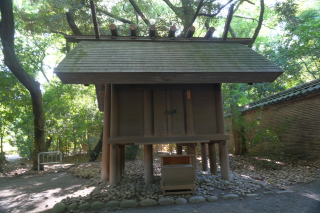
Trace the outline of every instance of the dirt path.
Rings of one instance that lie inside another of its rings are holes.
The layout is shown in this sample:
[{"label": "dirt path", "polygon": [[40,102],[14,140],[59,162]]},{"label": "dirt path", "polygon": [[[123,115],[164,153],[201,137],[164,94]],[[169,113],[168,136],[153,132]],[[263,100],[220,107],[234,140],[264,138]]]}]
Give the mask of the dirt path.
[{"label": "dirt path", "polygon": [[63,172],[59,173],[55,173],[44,175],[33,176],[11,177],[4,177],[0,178],[0,213],[23,213],[30,212],[34,213],[39,212],[50,212],[50,210],[54,204],[80,188],[82,184],[88,180],[77,178],[70,174]]},{"label": "dirt path", "polygon": [[[294,213],[316,213],[320,212],[320,180],[315,182],[306,184],[300,184],[287,188],[291,190],[298,190],[298,192],[283,194],[279,194],[266,196],[259,193],[260,200],[256,200],[255,197],[249,198],[245,198],[242,200],[224,200],[220,199],[214,203],[207,202],[202,204],[189,204],[181,206],[177,205],[146,207],[139,207],[132,209],[125,209],[116,211],[119,213],[147,213],[151,212],[156,213],[174,212],[189,213],[194,213],[195,210],[198,213],[215,212],[252,213],[256,212],[269,213],[283,213],[287,212]],[[68,173],[63,172],[39,176],[13,177],[8,177],[0,178],[0,213],[33,212],[31,213],[42,212],[49,212],[54,204],[80,188],[87,180],[78,178]],[[110,211],[110,209],[102,209],[98,212]],[[91,213],[92,210],[86,212]]]}]

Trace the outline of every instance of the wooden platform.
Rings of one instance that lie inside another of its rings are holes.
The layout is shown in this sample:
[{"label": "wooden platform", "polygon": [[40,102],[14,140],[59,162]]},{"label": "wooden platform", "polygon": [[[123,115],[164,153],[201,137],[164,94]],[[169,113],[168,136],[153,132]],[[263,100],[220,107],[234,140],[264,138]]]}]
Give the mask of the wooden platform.
[{"label": "wooden platform", "polygon": [[216,140],[228,140],[230,139],[230,135],[224,134],[200,134],[198,135],[193,135],[171,136],[165,136],[167,137],[162,136],[138,137],[121,137],[109,138],[109,143],[114,144],[128,144],[128,143],[140,145],[138,144],[162,144],[183,143],[193,143],[202,142],[202,143],[211,141]]}]

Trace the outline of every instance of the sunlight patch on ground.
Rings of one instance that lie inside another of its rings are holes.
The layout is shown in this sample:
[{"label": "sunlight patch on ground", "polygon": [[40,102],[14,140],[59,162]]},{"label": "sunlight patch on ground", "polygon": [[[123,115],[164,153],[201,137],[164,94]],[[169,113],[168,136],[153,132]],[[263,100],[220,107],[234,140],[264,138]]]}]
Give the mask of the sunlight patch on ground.
[{"label": "sunlight patch on ground", "polygon": [[85,187],[75,192],[71,195],[71,197],[86,196],[90,194],[96,187]]}]

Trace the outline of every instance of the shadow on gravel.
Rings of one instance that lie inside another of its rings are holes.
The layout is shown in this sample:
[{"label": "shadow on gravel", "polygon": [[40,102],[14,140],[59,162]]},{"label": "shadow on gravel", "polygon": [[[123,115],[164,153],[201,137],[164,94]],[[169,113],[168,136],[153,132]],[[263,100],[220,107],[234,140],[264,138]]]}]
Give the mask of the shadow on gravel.
[{"label": "shadow on gravel", "polygon": [[86,180],[77,178],[70,174],[64,173],[55,173],[41,176],[13,177],[4,177],[0,179],[0,213],[31,212],[44,212],[52,208],[54,204],[62,199],[80,188],[82,184],[86,182]]}]

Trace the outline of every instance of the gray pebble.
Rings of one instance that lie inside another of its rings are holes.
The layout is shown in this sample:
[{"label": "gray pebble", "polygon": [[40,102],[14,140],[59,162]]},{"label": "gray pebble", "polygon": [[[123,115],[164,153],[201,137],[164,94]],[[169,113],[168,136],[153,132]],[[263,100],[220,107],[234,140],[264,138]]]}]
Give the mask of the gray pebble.
[{"label": "gray pebble", "polygon": [[73,203],[68,206],[68,210],[75,210],[77,208],[78,204],[79,203]]},{"label": "gray pebble", "polygon": [[286,190],[282,191],[279,191],[276,193],[281,194],[288,193],[292,193],[292,191]]},{"label": "gray pebble", "polygon": [[141,206],[153,206],[158,204],[156,200],[152,199],[144,199],[146,200],[142,200],[140,203]]},{"label": "gray pebble", "polygon": [[119,203],[121,202],[118,201],[112,201],[108,202],[106,206],[109,207],[119,207]]},{"label": "gray pebble", "polygon": [[177,198],[175,201],[175,203],[179,205],[183,205],[187,203],[187,200],[183,198]]},{"label": "gray pebble", "polygon": [[205,202],[205,198],[201,196],[197,196],[189,198],[189,202],[192,203],[196,204],[194,203],[200,203]]},{"label": "gray pebble", "polygon": [[234,199],[240,197],[237,195],[233,194],[229,194],[224,196],[223,195],[223,199]]},{"label": "gray pebble", "polygon": [[60,213],[64,211],[65,211],[66,207],[66,205],[64,203],[60,202],[58,203],[56,203],[52,209],[51,212],[54,213]]},{"label": "gray pebble", "polygon": [[174,203],[174,199],[170,198],[161,197],[159,200],[159,204],[162,205],[170,205]]},{"label": "gray pebble", "polygon": [[214,202],[218,200],[219,199],[215,196],[211,196],[206,199],[210,202]]},{"label": "gray pebble", "polygon": [[268,192],[264,192],[264,195],[274,195],[275,193],[271,191],[266,191]]},{"label": "gray pebble", "polygon": [[246,194],[247,197],[251,197],[258,196],[258,194]]},{"label": "gray pebble", "polygon": [[121,202],[120,205],[121,208],[132,208],[138,206],[138,203],[134,200],[125,200]]},{"label": "gray pebble", "polygon": [[83,203],[85,204],[81,204],[79,207],[79,209],[84,210],[89,209],[90,205],[89,203]]},{"label": "gray pebble", "polygon": [[98,201],[91,204],[91,209],[94,210],[101,209],[105,207],[105,204],[102,202]]}]

